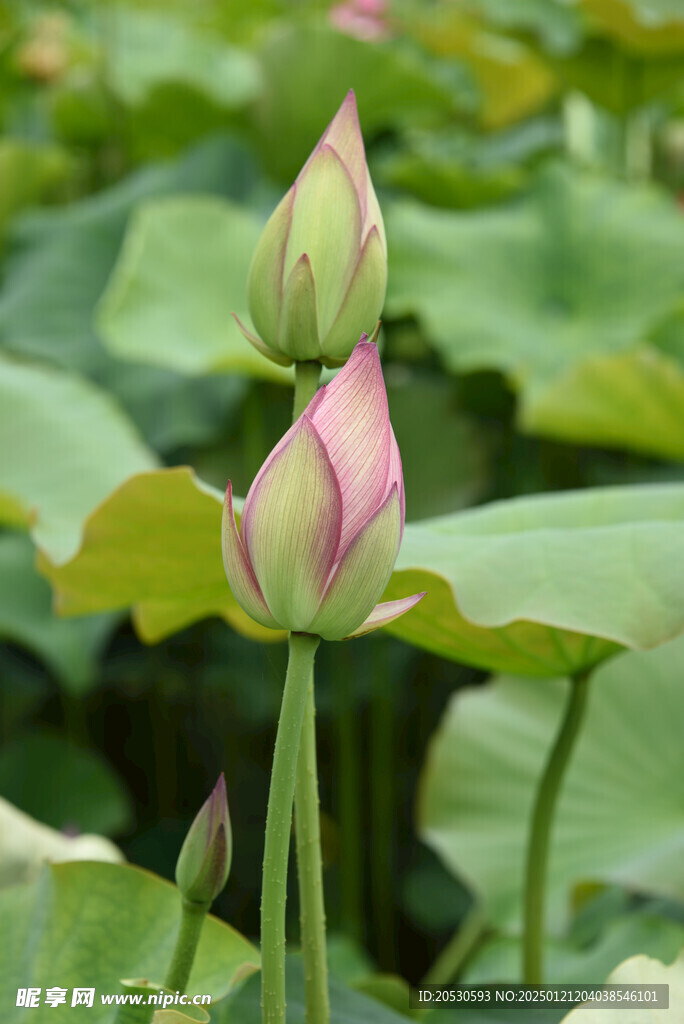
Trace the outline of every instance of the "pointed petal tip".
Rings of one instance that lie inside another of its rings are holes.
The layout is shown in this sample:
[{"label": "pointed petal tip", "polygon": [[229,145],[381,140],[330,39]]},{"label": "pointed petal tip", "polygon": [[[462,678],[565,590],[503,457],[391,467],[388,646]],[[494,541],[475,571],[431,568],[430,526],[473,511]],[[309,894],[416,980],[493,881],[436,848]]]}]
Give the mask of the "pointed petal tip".
[{"label": "pointed petal tip", "polygon": [[280,366],[288,367],[291,366],[294,360],[282,352],[274,350],[264,342],[244,325],[236,313],[232,311],[231,315],[235,321],[239,329],[245,338],[261,355]]},{"label": "pointed petal tip", "polygon": [[377,336],[376,332],[370,339],[366,332],[362,333],[349,358],[349,362],[356,357],[357,359],[375,356],[379,363],[379,353],[376,340]]},{"label": "pointed petal tip", "polygon": [[349,639],[370,633],[390,623],[412,609],[426,596],[427,592],[420,592],[408,597],[378,604],[361,626],[343,639]]},{"label": "pointed petal tip", "polygon": [[[342,119],[346,118],[350,119],[353,118],[359,125],[358,114],[358,108],[354,89],[350,88],[346,94],[331,123],[335,122],[338,118]],[[360,124],[359,129],[360,132]]]}]

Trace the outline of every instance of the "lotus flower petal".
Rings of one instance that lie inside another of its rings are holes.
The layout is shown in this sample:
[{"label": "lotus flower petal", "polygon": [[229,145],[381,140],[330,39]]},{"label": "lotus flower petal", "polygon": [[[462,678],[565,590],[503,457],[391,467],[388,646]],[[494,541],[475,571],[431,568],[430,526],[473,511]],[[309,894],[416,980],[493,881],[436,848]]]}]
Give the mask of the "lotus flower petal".
[{"label": "lotus flower petal", "polygon": [[401,518],[401,531],[400,540],[403,535],[405,520],[405,492],[400,452],[396,440],[393,429],[390,424],[390,451],[389,468],[387,486],[388,493],[390,492],[393,485],[397,485],[400,508]]},{"label": "lotus flower petal", "polygon": [[283,198],[263,229],[252,259],[247,282],[248,308],[257,333],[266,340],[276,339],[283,292],[285,257],[295,201],[296,190],[294,185]]},{"label": "lotus flower petal", "polygon": [[304,252],[308,255],[316,283],[320,336],[325,335],[333,322],[348,288],[361,246],[361,212],[358,198],[349,172],[337,154],[330,146],[324,145],[307,166],[295,185],[296,195],[283,272],[285,280]]},{"label": "lotus flower petal", "polygon": [[385,626],[411,609],[424,597],[426,592],[422,592],[408,597],[378,604],[362,624],[352,632],[343,639],[348,639],[361,636]]},{"label": "lotus flower petal", "polygon": [[357,344],[348,362],[330,383],[321,389],[305,412],[310,417],[324,444],[334,469],[341,491],[343,507],[343,522],[338,559],[358,531],[377,510],[385,497],[391,455],[389,414],[383,377],[376,345],[363,341]]},{"label": "lotus flower petal", "polygon": [[346,358],[349,350],[349,338],[354,336],[354,332],[360,322],[370,329],[378,318],[383,306],[387,280],[387,263],[377,227],[373,226],[363,246],[348,289],[336,318],[329,331],[322,341],[321,348],[325,356],[335,358]]},{"label": "lotus flower petal", "polygon": [[290,274],[285,287],[278,334],[278,346],[280,350],[297,361],[316,360],[321,352],[318,331],[316,289],[308,254],[303,254],[295,264]]},{"label": "lotus flower petal", "polygon": [[367,183],[366,192],[367,196],[365,214],[365,216],[362,227],[362,240],[365,241],[370,230],[374,227],[377,229],[381,247],[385,260],[387,257],[387,243],[383,219],[377,198],[372,183],[369,172],[366,167]]},{"label": "lotus flower petal", "polygon": [[244,337],[254,346],[259,353],[278,365],[289,366],[293,364],[293,359],[269,347],[258,337],[248,330],[235,313],[232,315]]},{"label": "lotus flower petal", "polygon": [[235,521],[232,499],[232,483],[228,481],[225,497],[222,524],[222,546],[224,567],[233,595],[245,612],[262,625],[268,628],[278,628],[278,624],[270,612],[242,545]]},{"label": "lotus flower petal", "polygon": [[330,146],[337,154],[350,173],[357,194],[363,221],[366,213],[368,185],[370,181],[367,169],[363,139],[360,126],[354,91],[350,90],[337,113],[327,128],[317,146],[314,154],[325,145]]},{"label": "lotus flower petal", "polygon": [[330,640],[339,640],[359,626],[371,612],[379,594],[384,591],[390,576],[398,553],[401,529],[399,500],[396,484],[389,496],[377,512],[353,539],[335,570],[318,612],[308,630]]},{"label": "lotus flower petal", "polygon": [[319,434],[307,416],[303,414],[277,447],[262,468],[248,494],[243,511],[241,530],[245,548],[267,604],[277,622],[284,628],[297,631],[306,630],[318,607],[338,550],[342,518],[342,499],[335,472]]}]

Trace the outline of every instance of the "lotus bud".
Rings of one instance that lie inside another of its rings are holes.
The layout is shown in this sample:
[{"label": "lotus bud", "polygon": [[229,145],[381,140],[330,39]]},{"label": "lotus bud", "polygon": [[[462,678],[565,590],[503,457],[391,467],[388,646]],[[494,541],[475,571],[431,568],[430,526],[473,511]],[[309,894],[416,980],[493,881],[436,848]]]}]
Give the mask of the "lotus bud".
[{"label": "lotus bud", "polygon": [[224,777],[222,773],[215,788],[200,810],[189,830],[181,849],[176,868],[176,882],[185,899],[193,903],[210,904],[224,888],[229,874],[232,856],[232,838]]},{"label": "lotus bud", "polygon": [[248,304],[256,335],[237,321],[246,338],[264,355],[283,366],[296,361],[317,360],[330,367],[344,364],[361,332],[372,332],[383,306],[387,280],[387,249],[383,221],[367,167],[354,93],[350,91],[292,186],[266,224],[254,254],[248,278]]},{"label": "lotus bud", "polygon": [[391,575],[399,549],[404,525],[404,490],[400,455],[390,422],[384,382],[376,346],[362,337],[345,366],[328,385],[320,389],[262,466],[246,497],[239,532],[234,518],[230,480],[227,487],[223,521],[223,555],[226,574],[236,600],[249,615],[264,626],[316,635],[332,641],[368,633],[400,616],[418,602],[424,594],[378,604]]}]

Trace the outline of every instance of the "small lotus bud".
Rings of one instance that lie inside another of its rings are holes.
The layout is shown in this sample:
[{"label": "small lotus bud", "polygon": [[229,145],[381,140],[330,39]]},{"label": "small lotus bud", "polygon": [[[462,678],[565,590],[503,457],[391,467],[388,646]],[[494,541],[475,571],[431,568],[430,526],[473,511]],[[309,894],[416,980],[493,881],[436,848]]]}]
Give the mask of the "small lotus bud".
[{"label": "small lotus bud", "polygon": [[176,867],[176,880],[178,887],[185,898],[194,903],[211,903],[223,889],[228,878],[232,855],[232,838],[224,777],[222,773],[215,787],[193,822],[183,844]]},{"label": "small lotus bud", "polygon": [[391,574],[398,553],[404,525],[404,489],[400,456],[389,419],[387,400],[377,347],[363,338],[333,382],[320,389],[262,466],[245,500],[239,534],[234,518],[230,482],[227,489],[223,523],[223,551],[225,571],[235,598],[247,613],[264,626],[314,634],[333,641],[376,630],[410,609],[424,594],[378,604]]},{"label": "small lotus bud", "polygon": [[344,364],[362,332],[372,333],[384,303],[387,279],[387,249],[383,221],[367,167],[354,93],[350,91],[292,186],[266,224],[254,254],[248,278],[248,304],[256,335],[237,321],[244,334],[261,353],[283,366],[295,361],[317,360],[330,367]]}]

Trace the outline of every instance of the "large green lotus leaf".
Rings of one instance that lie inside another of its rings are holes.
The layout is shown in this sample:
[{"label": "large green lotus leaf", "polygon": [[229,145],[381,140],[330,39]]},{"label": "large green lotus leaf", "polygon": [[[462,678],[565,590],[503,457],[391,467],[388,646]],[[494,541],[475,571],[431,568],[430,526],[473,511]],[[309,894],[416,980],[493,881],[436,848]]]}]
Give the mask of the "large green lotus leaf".
[{"label": "large green lotus leaf", "polygon": [[[645,1007],[639,1010],[638,1015],[632,1010],[625,1014],[625,1018],[636,1024],[671,1024],[676,1021],[684,1002],[684,950],[675,961],[665,963],[645,955],[634,956],[621,963],[607,978],[608,983],[629,986],[640,986],[649,987],[656,984],[668,985],[669,990],[669,1009],[655,1009]],[[615,1018],[613,1009],[582,1006],[574,1009],[562,1020],[561,1024],[612,1024]]]},{"label": "large green lotus leaf", "polygon": [[117,257],[131,212],[146,199],[172,193],[217,193],[241,200],[254,187],[255,169],[243,149],[228,139],[215,139],[191,149],[179,160],[152,164],[99,193],[63,207],[27,213],[17,220],[13,233],[0,296],[0,339],[3,344],[22,354],[40,357],[106,380],[110,362],[93,330],[93,317],[96,304],[105,287]]},{"label": "large green lotus leaf", "polygon": [[[586,718],[560,794],[551,845],[547,891],[549,929],[555,933],[565,924],[572,889],[582,882],[610,881],[634,889],[681,898],[684,894],[684,806],[678,781],[684,772],[684,746],[681,741],[684,694],[681,679],[684,637],[653,652],[628,652],[599,668],[591,681]],[[534,680],[504,677],[487,686],[458,693],[451,702],[430,745],[422,779],[418,814],[420,834],[450,869],[469,882],[482,899],[492,923],[515,930],[520,926],[527,827],[538,781],[561,720],[569,683],[560,680],[541,685]]]},{"label": "large green lotus leaf", "polygon": [[137,474],[126,481],[95,510],[85,525],[81,550],[69,563],[58,565],[42,558],[41,568],[56,589],[56,608],[62,614],[86,614],[111,609],[132,607],[136,628],[143,639],[152,643],[194,622],[210,616],[221,616],[241,632],[260,640],[279,639],[283,634],[259,626],[246,616],[234,600],[223,570],[220,539],[221,535],[222,495],[200,482],[188,467]]},{"label": "large green lotus leaf", "polygon": [[[636,348],[679,306],[684,290],[684,220],[673,202],[654,188],[621,185],[556,166],[547,169],[527,197],[506,207],[471,213],[436,211],[411,203],[397,203],[386,210],[390,267],[387,312],[393,316],[416,314],[449,369],[462,372],[492,368],[503,371],[519,393],[521,422],[532,416],[535,430],[554,436],[558,425],[551,414],[549,424],[538,410],[546,407],[546,391],[555,386],[554,401],[558,400],[559,381],[589,358],[623,354]],[[634,435],[632,410],[622,414],[616,402],[611,433],[624,444]]]},{"label": "large green lotus leaf", "polygon": [[530,433],[551,434],[556,438],[608,447],[625,447],[635,451],[675,460],[684,460],[684,365],[651,346],[642,346],[629,351],[588,357],[562,373],[545,388],[533,394],[520,410],[519,422],[523,430]]},{"label": "large green lotus leaf", "polygon": [[47,826],[79,833],[88,832],[111,836],[123,833],[131,824],[131,803],[123,785],[100,755],[91,750],[75,746],[58,734],[45,731],[36,731],[18,736],[5,745],[0,752],[0,791],[7,800]]},{"label": "large green lotus leaf", "polygon": [[[387,600],[425,589],[428,596],[409,614],[392,623],[390,630],[405,640],[449,658],[485,667],[545,677],[578,671],[616,651],[618,645],[638,648],[659,645],[684,630],[684,597],[680,583],[684,568],[684,485],[599,489],[508,501],[407,526],[397,566],[385,596]],[[226,583],[220,557],[220,494],[200,483],[189,468],[142,473],[128,480],[95,510],[85,525],[82,548],[70,562],[58,566],[43,558],[40,567],[55,587],[60,613],[83,614],[132,606],[139,634],[150,643],[209,615],[220,615],[240,631],[261,639],[277,639],[281,634],[256,626],[237,606]]]},{"label": "large green lotus leaf", "polygon": [[228,139],[214,139],[191,150],[179,160],[148,166],[111,188],[62,208],[25,214],[15,223],[0,301],[0,343],[15,352],[38,357],[88,375],[117,397],[152,446],[164,451],[211,438],[228,410],[240,397],[244,382],[227,377],[191,378],[168,369],[115,360],[101,344],[93,329],[95,306],[110,278],[131,212],[150,197],[173,193],[218,193],[241,199],[254,187],[254,165],[244,149]]},{"label": "large green lotus leaf", "polygon": [[562,140],[562,127],[557,118],[541,117],[523,122],[505,131],[485,136],[449,127],[440,132],[407,132],[400,148],[374,164],[374,179],[407,191],[422,202],[439,207],[469,209],[501,201],[520,191],[529,182],[531,165],[557,149]]},{"label": "large green lotus leaf", "polygon": [[262,227],[256,216],[228,202],[207,198],[158,199],[141,207],[134,218],[112,277],[99,306],[98,323],[101,336],[114,355],[139,362],[152,363],[184,373],[195,374],[218,371],[237,372],[268,379],[287,380],[292,375],[261,356],[243,336],[232,316],[233,311],[249,323],[246,302],[246,283],[250,262]]},{"label": "large green lotus leaf", "polygon": [[684,631],[684,593],[680,584],[684,566],[684,485],[605,488],[515,499],[407,526],[397,564],[385,598],[426,589],[427,597],[411,612],[388,627],[396,635],[448,657],[487,667],[541,677],[575,672],[615,651],[615,644],[633,648],[653,648]]},{"label": "large green lotus leaf", "polygon": [[[641,953],[670,963],[684,946],[684,924],[647,907],[623,913],[609,924],[597,942],[579,946],[566,939],[548,939],[545,944],[545,978],[549,983],[590,984],[606,978],[611,971],[626,958]],[[468,964],[462,980],[475,984],[519,982],[522,962],[522,941],[517,936],[495,936],[480,947]]]},{"label": "large green lotus leaf", "polygon": [[[407,1016],[398,1013],[379,1002],[345,986],[332,977],[330,981],[331,1024],[406,1024]],[[212,1024],[261,1024],[261,978],[255,975],[238,991],[211,1010]],[[287,1024],[306,1024],[304,981],[301,959],[297,956],[287,958]]]},{"label": "large green lotus leaf", "polygon": [[[175,887],[150,873],[128,866],[84,862],[53,865],[46,869],[37,884],[6,889],[0,895],[3,958],[0,968],[0,995],[7,1023],[25,1019],[25,1011],[15,1007],[17,987],[39,987],[45,990],[56,985],[70,990],[66,1006],[43,1005],[31,1011],[31,1019],[40,1024],[81,1021],[96,1024],[115,1024],[117,1007],[101,1005],[100,995],[122,992],[121,979],[144,976],[154,982],[164,978],[172,952],[180,918],[180,896]],[[205,922],[188,990],[192,994],[210,994],[218,1000],[258,967],[259,959],[256,949],[235,930],[211,916]],[[70,1008],[71,989],[85,986],[97,989],[93,1008]]]},{"label": "large green lotus leaf", "polygon": [[95,834],[83,834],[75,835],[56,830],[34,819],[0,796],[0,888],[35,882],[43,871],[46,863],[61,863],[77,861],[101,861],[120,863],[124,861],[123,853],[107,838]]},{"label": "large green lotus leaf", "polygon": [[264,91],[256,107],[257,140],[267,165],[285,181],[294,179],[349,89],[355,89],[363,132],[372,133],[391,126],[448,120],[455,107],[467,100],[469,87],[455,68],[440,69],[438,61],[421,60],[415,51],[390,41],[368,43],[339,32],[324,24],[299,24],[280,22],[269,32],[259,55],[264,74]]},{"label": "large green lotus leaf", "polygon": [[131,424],[111,397],[83,379],[59,370],[38,368],[0,357],[0,449],[3,453],[0,468],[0,493],[22,511],[25,523],[30,524],[35,541],[56,561],[67,561],[78,549],[83,521],[91,510],[124,479],[155,464],[155,458],[142,442]]},{"label": "large green lotus leaf", "polygon": [[207,96],[220,106],[231,108],[242,106],[254,98],[259,88],[259,70],[256,60],[249,54],[230,45],[218,35],[195,27],[188,18],[180,18],[167,11],[162,12],[138,10],[130,6],[116,5],[101,13],[100,38],[106,45],[107,84],[126,104],[137,105],[143,103],[155,89],[171,83],[188,86]]},{"label": "large green lotus leaf", "polygon": [[91,616],[81,620],[66,620],[56,617],[53,611],[50,587],[35,570],[35,548],[24,534],[7,532],[0,534],[0,636],[27,649],[53,671],[65,688],[80,694],[96,681],[98,657],[114,625],[112,615]]}]

